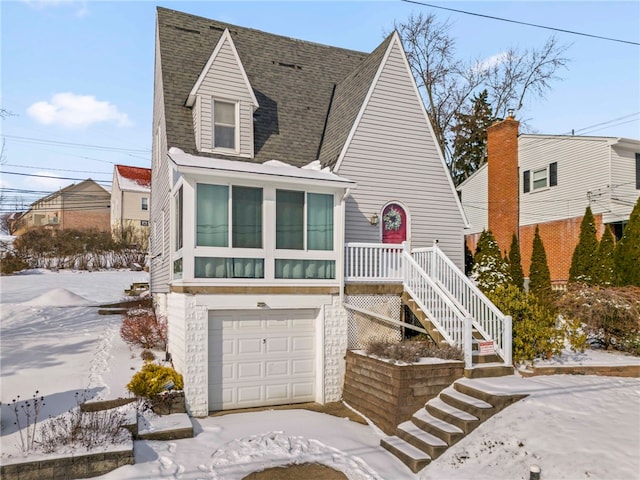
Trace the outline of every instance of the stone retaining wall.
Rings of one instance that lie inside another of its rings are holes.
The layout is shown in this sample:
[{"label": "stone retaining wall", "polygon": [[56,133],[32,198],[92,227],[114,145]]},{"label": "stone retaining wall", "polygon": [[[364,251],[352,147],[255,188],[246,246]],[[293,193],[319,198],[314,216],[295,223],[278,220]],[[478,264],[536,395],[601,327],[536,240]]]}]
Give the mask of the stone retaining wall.
[{"label": "stone retaining wall", "polygon": [[346,370],[343,399],[346,403],[370,419],[388,435],[394,434],[398,424],[407,420],[429,400],[436,397],[442,390],[464,375],[464,362],[454,360],[431,364],[398,365],[376,359],[354,351],[348,351],[346,358]]},{"label": "stone retaining wall", "polygon": [[1,465],[0,470],[0,477],[4,480],[67,480],[87,478],[103,475],[122,466],[134,464],[133,444],[126,450],[91,454],[7,465]]}]

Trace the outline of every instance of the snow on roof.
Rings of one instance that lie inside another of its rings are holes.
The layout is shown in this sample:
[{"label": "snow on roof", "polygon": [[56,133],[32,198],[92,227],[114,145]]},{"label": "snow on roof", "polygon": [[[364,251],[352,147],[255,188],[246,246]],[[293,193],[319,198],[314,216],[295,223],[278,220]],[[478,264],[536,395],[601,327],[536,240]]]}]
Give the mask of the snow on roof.
[{"label": "snow on roof", "polygon": [[350,188],[355,187],[355,182],[334,174],[327,170],[318,170],[311,168],[300,168],[275,160],[270,160],[261,164],[244,161],[240,161],[206,157],[201,157],[189,154],[176,147],[172,147],[169,151],[169,156],[178,167],[191,167],[228,172],[229,174],[238,173],[256,174],[282,177],[297,178],[301,180],[313,180],[334,183],[340,183],[342,186]]},{"label": "snow on roof", "polygon": [[121,190],[144,192],[150,191],[151,183],[151,169],[140,167],[136,167],[121,165],[116,165],[117,180]]}]

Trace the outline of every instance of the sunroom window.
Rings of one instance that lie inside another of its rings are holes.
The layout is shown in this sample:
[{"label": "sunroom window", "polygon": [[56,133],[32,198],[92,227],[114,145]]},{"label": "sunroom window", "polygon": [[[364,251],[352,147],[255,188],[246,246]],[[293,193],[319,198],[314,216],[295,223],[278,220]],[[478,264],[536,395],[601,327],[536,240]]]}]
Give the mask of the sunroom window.
[{"label": "sunroom window", "polygon": [[[333,250],[333,196],[328,194],[307,193],[299,191],[276,190],[276,249],[307,250]],[[305,196],[306,198],[306,210],[305,207]]]},{"label": "sunroom window", "polygon": [[227,247],[231,244],[232,248],[262,248],[263,237],[262,230],[262,205],[263,193],[262,188],[231,186],[231,224],[229,220],[229,191],[230,187],[223,185],[198,184],[196,195],[196,246]]},{"label": "sunroom window", "polygon": [[214,132],[214,137],[213,142],[214,148],[230,149],[235,150],[236,146],[235,137],[236,139],[236,104],[232,103],[215,100],[213,102]]}]

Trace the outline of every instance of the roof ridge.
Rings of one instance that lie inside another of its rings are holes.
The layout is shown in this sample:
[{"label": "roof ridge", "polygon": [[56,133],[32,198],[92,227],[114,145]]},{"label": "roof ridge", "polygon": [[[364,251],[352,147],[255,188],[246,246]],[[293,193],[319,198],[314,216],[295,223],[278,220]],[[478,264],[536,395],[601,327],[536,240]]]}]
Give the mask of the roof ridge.
[{"label": "roof ridge", "polygon": [[233,28],[234,29],[253,32],[295,42],[300,43],[338,50],[349,53],[353,53],[361,55],[369,55],[367,52],[358,50],[345,48],[297,38],[273,33],[255,28],[242,26],[229,23],[193,14],[158,6],[156,7],[158,11],[162,10],[176,14],[192,17],[214,24],[221,25],[229,29],[231,33]]}]

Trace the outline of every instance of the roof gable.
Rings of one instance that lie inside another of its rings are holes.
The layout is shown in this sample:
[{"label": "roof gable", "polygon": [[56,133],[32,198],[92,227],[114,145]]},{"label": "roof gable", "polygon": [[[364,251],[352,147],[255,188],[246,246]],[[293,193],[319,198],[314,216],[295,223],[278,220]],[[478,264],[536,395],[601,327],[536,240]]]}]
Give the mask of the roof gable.
[{"label": "roof gable", "polygon": [[341,82],[336,86],[334,95],[327,121],[327,126],[319,156],[322,166],[334,167],[358,116],[362,110],[365,99],[373,87],[374,79],[379,73],[383,59],[393,38],[392,33],[373,51],[363,63]]},{"label": "roof gable", "polygon": [[248,96],[250,97],[255,109],[259,108],[259,105],[236,49],[228,28],[225,29],[221,37],[188,96],[186,103],[187,106],[192,107],[195,102],[195,99],[205,79],[208,76],[214,75],[216,61],[222,50],[229,50],[235,61],[238,69],[237,75],[240,76],[247,90]]},{"label": "roof gable", "polygon": [[254,137],[254,158],[245,160],[260,163],[273,158],[299,167],[317,159],[334,86],[343,80],[364,62],[369,54],[299,40],[232,25],[158,7],[157,12],[159,49],[166,132],[168,147],[176,147],[188,153],[224,159],[223,155],[197,152],[191,109],[184,104],[227,29],[259,106],[253,115]]}]

